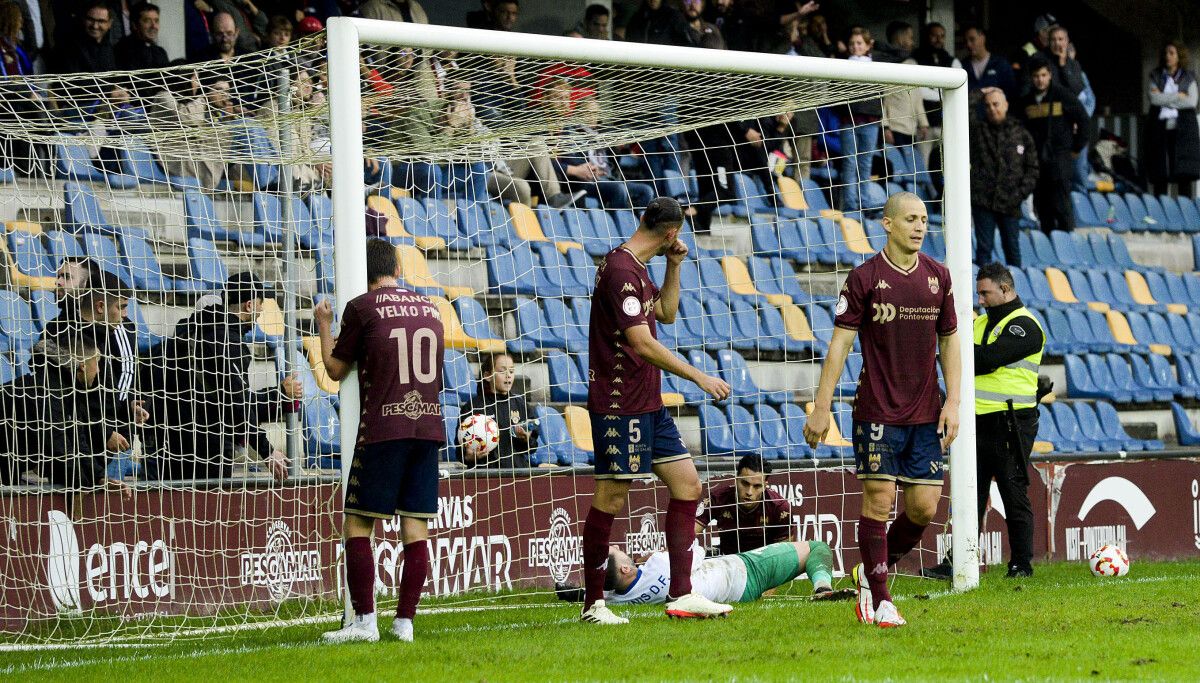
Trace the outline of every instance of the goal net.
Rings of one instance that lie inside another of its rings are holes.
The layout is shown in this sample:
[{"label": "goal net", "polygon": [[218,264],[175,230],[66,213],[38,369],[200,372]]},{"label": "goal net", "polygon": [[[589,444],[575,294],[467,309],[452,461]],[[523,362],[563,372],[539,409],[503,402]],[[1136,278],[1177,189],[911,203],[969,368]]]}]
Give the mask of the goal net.
[{"label": "goal net", "polygon": [[[734,398],[716,404],[683,379],[664,377],[663,396],[710,490],[730,484],[739,457],[760,454],[772,466],[767,487],[791,505],[787,520],[761,520],[746,532],[830,542],[838,572],[857,563],[856,523],[860,502],[848,430],[861,357],[853,353],[836,391],[832,435],[814,451],[800,437],[833,327],[833,305],[848,271],[883,246],[881,209],[889,193],[908,190],[924,198],[932,220],[924,251],[949,263],[960,282],[970,277],[962,91],[947,89],[944,128],[927,125],[941,104],[923,102],[918,86],[955,88],[955,71],[524,36],[519,46],[502,34],[333,19],[329,34],[233,60],[150,72],[7,79],[0,105],[0,183],[4,284],[0,292],[0,621],[9,647],[210,637],[243,629],[337,619],[342,588],[339,569],[342,478],[357,427],[358,389],[353,375],[339,385],[324,374],[311,308],[327,297],[337,310],[365,288],[364,241],[375,236],[395,244],[405,285],[435,299],[447,334],[441,409],[448,437],[424,604],[460,609],[580,583],[581,527],[592,489],[592,440],[587,413],[589,299],[597,261],[633,233],[641,207],[655,195],[675,196],[688,211],[679,318],[658,330],[658,339],[693,364],[730,382]],[[669,497],[660,483],[637,481],[612,539],[635,556],[665,547],[659,516]],[[956,586],[970,587],[976,571],[973,474],[949,486],[971,519],[955,518]],[[456,444],[459,421],[474,412],[502,416],[502,445],[489,455],[473,459]],[[377,594],[395,597],[403,559],[397,519],[376,528]],[[939,561],[949,546],[946,506],[905,572]],[[950,465],[973,473],[972,430],[967,416]],[[512,387],[492,376],[506,354],[516,368]],[[700,542],[727,553],[714,528]],[[959,326],[970,319],[967,294],[959,298]],[[661,258],[648,271],[661,282]],[[712,507],[713,520],[735,511]]]}]

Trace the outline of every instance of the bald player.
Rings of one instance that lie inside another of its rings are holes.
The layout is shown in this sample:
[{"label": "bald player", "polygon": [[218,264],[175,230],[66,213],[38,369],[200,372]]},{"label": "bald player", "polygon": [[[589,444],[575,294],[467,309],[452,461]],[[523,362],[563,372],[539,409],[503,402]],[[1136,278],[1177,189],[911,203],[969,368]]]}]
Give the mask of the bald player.
[{"label": "bald player", "polygon": [[[832,395],[856,335],[861,335],[863,363],[853,414],[853,441],[857,475],[864,487],[858,538],[863,561],[854,570],[858,591],[856,614],[860,622],[887,628],[906,624],[893,603],[887,586],[888,568],[919,543],[937,508],[943,483],[943,454],[958,433],[960,358],[950,274],[944,265],[919,251],[928,230],[927,211],[921,198],[903,191],[892,195],[886,203],[882,223],[889,237],[882,251],[852,270],[842,288],[836,308],[835,330],[821,374],[813,411],[804,430],[807,442],[814,447],[824,439],[830,427]],[[905,510],[888,529],[886,523],[895,502],[897,481],[904,485]],[[941,395],[935,366],[939,352],[947,394]]]}]

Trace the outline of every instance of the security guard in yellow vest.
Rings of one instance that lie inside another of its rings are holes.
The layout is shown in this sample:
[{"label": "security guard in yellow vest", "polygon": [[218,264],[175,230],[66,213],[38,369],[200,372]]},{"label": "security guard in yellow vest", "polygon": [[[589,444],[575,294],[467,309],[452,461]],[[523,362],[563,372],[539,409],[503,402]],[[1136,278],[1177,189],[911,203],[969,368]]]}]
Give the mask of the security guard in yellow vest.
[{"label": "security guard in yellow vest", "polygon": [[977,279],[978,302],[986,311],[974,321],[975,405],[977,432],[978,507],[981,524],[994,478],[1004,507],[1009,534],[1010,558],[1007,577],[1032,576],[1033,534],[1034,517],[1028,495],[1028,460],[1038,429],[1038,372],[1046,336],[1040,324],[1017,296],[1011,272],[1001,264],[993,263],[981,267]]}]

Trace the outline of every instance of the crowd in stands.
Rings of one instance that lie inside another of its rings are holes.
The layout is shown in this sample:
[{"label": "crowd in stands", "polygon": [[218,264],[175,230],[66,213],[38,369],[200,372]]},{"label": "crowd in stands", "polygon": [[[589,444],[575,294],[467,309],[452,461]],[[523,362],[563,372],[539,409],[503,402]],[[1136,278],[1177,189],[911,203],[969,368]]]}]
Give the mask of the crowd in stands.
[{"label": "crowd in stands", "polygon": [[[433,142],[460,137],[484,138],[516,112],[537,111],[552,124],[521,151],[487,162],[364,161],[367,183],[400,188],[422,208],[443,201],[611,211],[617,225],[659,194],[680,197],[695,233],[709,232],[720,215],[752,218],[753,206],[787,217],[784,182],[801,187],[810,209],[823,200],[870,228],[887,192],[912,188],[931,201],[940,196],[941,102],[937,90],[915,89],[841,105],[708,126],[631,145],[567,153],[557,151],[559,138],[596,139],[606,122],[598,78],[584,66],[478,57],[466,66],[454,52],[399,49],[364,50],[363,91],[390,104],[364,110],[364,135],[384,145],[429,149]],[[283,141],[278,127],[252,124],[280,112],[269,60],[294,41],[320,33],[331,15],[427,24],[427,14],[416,0],[259,0],[189,0],[186,4],[186,64],[208,64],[147,80],[120,73],[174,66],[159,43],[161,11],[149,2],[0,0],[0,89],[5,117],[63,120],[64,134],[88,129],[98,110],[113,111],[134,130],[147,130],[158,117],[206,134],[191,140],[187,157],[160,155],[162,181],[201,203],[204,191],[292,190],[322,198],[331,178],[328,164],[295,165],[289,189],[269,164],[228,164],[224,159],[240,134],[262,134],[257,146],[328,151],[330,133],[322,122],[301,119]],[[274,476],[285,477],[289,463],[258,426],[295,410],[305,391],[293,376],[264,391],[249,390],[247,336],[270,291],[250,273],[235,273],[217,283],[220,295],[200,304],[156,351],[156,376],[132,378],[136,347],[125,311],[130,285],[88,260],[63,260],[56,277],[57,312],[32,350],[38,370],[4,386],[4,423],[42,426],[2,436],[23,439],[0,450],[56,464],[39,472],[52,482],[85,488],[131,475],[154,478],[228,477],[235,452],[249,445]],[[1027,227],[1070,232],[1078,212],[1073,193],[1093,192],[1106,164],[1090,164],[1096,97],[1069,37],[1070,21],[1040,15],[1027,42],[1008,54],[994,50],[986,28],[974,24],[956,27],[966,50],[957,58],[941,24],[891,23],[879,37],[863,25],[832,26],[817,2],[728,0],[641,0],[589,7],[563,34],[581,38],[761,52],[815,58],[965,68],[971,94],[971,176],[977,264],[993,261],[996,233],[1009,266],[1029,265]],[[1189,197],[1200,174],[1200,129],[1196,124],[1197,82],[1183,44],[1171,41],[1147,82],[1150,106],[1143,173],[1156,194]],[[465,398],[462,415],[500,404],[501,448],[475,466],[523,467],[535,464],[539,430],[523,397],[513,391],[514,357],[485,355],[477,394]],[[290,61],[291,108],[318,107],[326,96],[325,64]],[[35,176],[48,150],[0,132],[0,170]],[[510,32],[520,24],[519,0],[486,0],[464,17],[470,27]],[[94,82],[66,93],[19,87],[21,75],[98,74]],[[150,434],[147,452],[172,453],[173,460],[131,462],[131,430]],[[389,236],[390,198],[378,207],[368,203],[368,230]],[[84,163],[124,169],[128,152],[99,148]],[[824,241],[830,264],[849,264],[837,237]],[[0,466],[4,484],[20,478],[19,462]],[[762,259],[764,268],[791,267],[785,259]],[[768,253],[786,249],[782,227]],[[269,61],[252,66],[240,58],[253,52]],[[669,124],[675,111],[645,113]],[[811,240],[803,255],[817,258],[818,240]],[[1123,177],[1124,190],[1136,190],[1137,177]],[[100,454],[74,460],[67,453]]]}]

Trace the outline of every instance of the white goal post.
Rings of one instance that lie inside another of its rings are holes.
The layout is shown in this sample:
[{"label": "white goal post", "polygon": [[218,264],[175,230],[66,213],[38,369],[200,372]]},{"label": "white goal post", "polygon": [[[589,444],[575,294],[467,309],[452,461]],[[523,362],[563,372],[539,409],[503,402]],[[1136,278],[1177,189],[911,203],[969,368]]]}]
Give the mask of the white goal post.
[{"label": "white goal post", "polygon": [[[955,590],[968,590],[978,585],[978,526],[976,518],[974,379],[970,326],[973,297],[968,138],[968,103],[965,71],[956,69],[720,51],[521,34],[347,18],[331,18],[328,28],[329,101],[333,168],[332,186],[335,228],[336,296],[339,307],[366,289],[363,161],[364,157],[360,50],[363,45],[389,46],[632,67],[648,67],[704,73],[763,75],[797,79],[797,86],[810,81],[934,88],[942,91],[943,113],[944,222],[947,247],[947,264],[958,287],[956,305],[962,351],[962,371],[959,436],[950,452],[950,502],[955,513],[952,546]],[[341,384],[340,400],[343,478],[347,477],[357,430],[358,386],[352,376]],[[831,99],[805,102],[812,106],[846,101]]]}]

